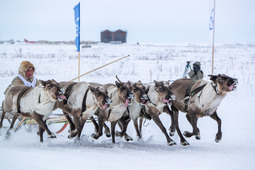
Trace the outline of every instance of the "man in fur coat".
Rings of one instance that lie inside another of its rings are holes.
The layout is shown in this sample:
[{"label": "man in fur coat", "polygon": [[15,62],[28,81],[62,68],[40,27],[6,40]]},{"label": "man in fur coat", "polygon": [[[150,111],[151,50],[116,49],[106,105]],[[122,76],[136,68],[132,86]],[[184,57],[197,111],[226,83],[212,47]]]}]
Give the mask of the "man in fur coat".
[{"label": "man in fur coat", "polygon": [[20,85],[25,85],[30,87],[34,87],[38,85],[39,83],[38,78],[37,80],[35,76],[33,76],[33,75],[35,71],[35,67],[34,66],[31,62],[27,61],[22,61],[24,62],[21,62],[20,66],[18,71],[19,71],[18,77],[17,75],[12,81],[11,86]]},{"label": "man in fur coat", "polygon": [[29,86],[30,87],[34,87],[38,85],[39,85],[39,80],[34,76],[35,68],[33,64],[31,62],[27,61],[22,61],[24,62],[21,62],[18,72],[18,74],[12,81],[11,86],[10,84],[6,90],[5,90],[4,94],[6,93],[8,89],[12,86],[21,85]]}]

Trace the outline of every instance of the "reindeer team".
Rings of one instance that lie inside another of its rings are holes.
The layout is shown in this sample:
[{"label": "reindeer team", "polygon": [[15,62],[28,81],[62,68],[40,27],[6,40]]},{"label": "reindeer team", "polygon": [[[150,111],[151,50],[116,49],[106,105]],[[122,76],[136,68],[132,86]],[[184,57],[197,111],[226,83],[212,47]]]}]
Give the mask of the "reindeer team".
[{"label": "reindeer team", "polygon": [[[200,140],[200,132],[197,126],[198,118],[208,116],[217,121],[218,125],[218,131],[216,135],[215,141],[218,142],[222,139],[221,124],[221,119],[218,117],[217,110],[222,100],[226,95],[226,93],[233,91],[236,87],[237,83],[237,79],[221,74],[217,75],[209,75],[211,82],[203,80],[194,81],[190,79],[179,79],[170,84],[170,81],[154,81],[153,83],[131,82],[122,82],[116,75],[117,81],[113,84],[103,84],[83,82],[62,82],[58,83],[54,80],[44,81],[40,81],[40,86],[33,87],[21,86],[15,86],[10,88],[6,93],[2,108],[2,114],[0,124],[1,129],[6,112],[13,114],[10,130],[12,129],[15,121],[19,116],[32,118],[38,123],[39,127],[38,135],[40,136],[40,141],[43,142],[43,134],[45,130],[50,138],[57,138],[48,128],[45,121],[56,108],[62,109],[63,113],[68,121],[70,126],[70,133],[68,138],[80,138],[86,120],[90,119],[95,124],[95,132],[90,136],[96,140],[103,135],[103,129],[105,129],[105,133],[108,137],[112,136],[112,143],[115,143],[115,137],[123,137],[127,141],[134,140],[127,133],[128,124],[132,120],[138,137],[142,139],[142,123],[143,119],[152,119],[166,137],[167,145],[176,145],[176,142],[172,140],[170,136],[173,136],[177,130],[181,145],[185,146],[189,144],[183,136],[179,127],[178,117],[179,111],[186,113],[186,118],[193,128],[192,132],[184,132],[184,137],[190,137],[195,136],[196,139]],[[169,114],[171,119],[171,123],[169,134],[158,116],[163,112]],[[104,122],[109,121],[111,126],[110,130]],[[120,132],[115,131],[117,123],[120,128]],[[97,117],[97,122],[94,118]]]}]

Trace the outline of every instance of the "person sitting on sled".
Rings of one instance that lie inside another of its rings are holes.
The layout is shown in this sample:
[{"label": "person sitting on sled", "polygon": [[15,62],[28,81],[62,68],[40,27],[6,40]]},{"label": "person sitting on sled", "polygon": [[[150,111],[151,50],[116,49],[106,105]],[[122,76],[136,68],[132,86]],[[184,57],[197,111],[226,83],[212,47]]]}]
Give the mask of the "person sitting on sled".
[{"label": "person sitting on sled", "polygon": [[20,65],[18,71],[18,75],[13,79],[11,83],[7,88],[4,93],[5,95],[7,91],[11,86],[23,85],[31,87],[35,87],[35,86],[39,85],[39,80],[34,76],[35,68],[33,64],[31,62],[27,61],[22,61]]}]

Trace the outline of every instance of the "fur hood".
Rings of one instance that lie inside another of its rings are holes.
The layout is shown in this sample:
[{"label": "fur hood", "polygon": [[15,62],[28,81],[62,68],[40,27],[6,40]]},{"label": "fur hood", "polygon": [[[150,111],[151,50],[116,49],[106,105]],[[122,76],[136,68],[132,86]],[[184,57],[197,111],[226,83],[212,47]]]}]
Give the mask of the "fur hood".
[{"label": "fur hood", "polygon": [[28,68],[32,67],[35,73],[35,68],[33,64],[31,62],[27,61],[22,61],[24,62],[21,62],[19,69],[19,74],[24,77],[25,77],[26,72],[28,69]]}]

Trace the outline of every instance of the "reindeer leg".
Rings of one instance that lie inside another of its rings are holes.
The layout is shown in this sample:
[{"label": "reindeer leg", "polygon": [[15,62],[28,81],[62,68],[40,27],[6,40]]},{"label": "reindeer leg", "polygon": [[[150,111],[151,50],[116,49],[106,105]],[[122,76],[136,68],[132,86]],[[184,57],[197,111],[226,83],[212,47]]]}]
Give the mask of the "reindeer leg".
[{"label": "reindeer leg", "polygon": [[102,116],[101,117],[99,113],[98,118],[98,125],[97,123],[93,117],[90,117],[94,119],[90,119],[94,121],[91,121],[95,123],[92,123],[96,126],[94,127],[98,130],[94,130],[97,132],[95,134],[94,132],[91,136],[92,138],[97,139],[102,136],[103,132],[102,133],[103,129],[104,120]]},{"label": "reindeer leg", "polygon": [[103,126],[105,130],[104,132],[106,136],[107,137],[111,137],[111,134],[110,129],[104,122]]},{"label": "reindeer leg", "polygon": [[177,109],[173,106],[172,108],[174,115],[173,114],[174,118],[174,121],[175,127],[177,131],[179,138],[180,136],[180,141],[181,145],[185,146],[189,145],[189,144],[184,137],[183,137],[179,127],[178,116],[179,118],[179,113]]},{"label": "reindeer leg", "polygon": [[175,145],[177,144],[168,136],[167,131],[163,125],[159,117],[159,112],[154,110],[157,110],[155,109],[154,108],[152,112],[152,108],[151,110],[150,108],[148,113],[157,125],[161,130],[165,136],[167,140],[167,144],[170,146]]},{"label": "reindeer leg", "polygon": [[[182,134],[188,138],[196,134],[186,131]],[[197,131],[196,139],[198,140],[202,137],[200,137],[200,132],[198,127],[196,127]],[[193,128],[193,122],[192,124],[191,119],[189,115],[187,114],[186,113],[186,117],[189,122]]]},{"label": "reindeer leg", "polygon": [[95,130],[94,130],[97,134],[99,130],[99,126],[93,116],[91,117],[90,118],[90,119],[92,122],[95,128]]},{"label": "reindeer leg", "polygon": [[74,131],[75,130],[75,126],[72,119],[71,118],[68,113],[67,113],[63,111],[63,113],[69,124],[70,128],[70,132]]},{"label": "reindeer leg", "polygon": [[84,120],[85,119],[81,119],[80,122],[81,129],[77,136],[77,138],[80,138],[83,128],[86,122],[86,119]]},{"label": "reindeer leg", "polygon": [[81,109],[73,109],[72,112],[74,122],[75,126],[75,130],[71,132],[71,133],[68,137],[69,139],[73,138],[78,135],[81,131],[81,120],[80,122]]},{"label": "reindeer leg", "polygon": [[186,117],[187,119],[191,125],[193,129],[193,132],[192,133],[187,131],[184,132],[184,136],[189,137],[193,136],[194,135],[196,136],[194,137],[198,140],[199,140],[201,139],[200,134],[199,128],[197,126],[197,121],[198,119],[195,114],[186,114]]},{"label": "reindeer leg", "polygon": [[140,131],[138,127],[138,118],[137,118],[133,120],[134,128],[135,126],[136,133],[140,140],[142,136]]},{"label": "reindeer leg", "polygon": [[17,113],[15,113],[12,119],[12,120],[11,124],[10,129],[12,129],[15,123],[15,122],[19,116],[19,114]]},{"label": "reindeer leg", "polygon": [[218,131],[216,135],[215,141],[218,143],[220,142],[222,137],[221,124],[221,120],[218,116],[216,110],[213,115],[209,116],[216,121],[217,121],[218,127]]},{"label": "reindeer leg", "polygon": [[43,142],[43,134],[45,130],[40,126],[39,125],[39,130],[38,134],[40,137],[40,142],[44,143]]},{"label": "reindeer leg", "polygon": [[143,119],[145,118],[140,117],[139,120],[139,128],[140,136],[142,133],[142,129]]},{"label": "reindeer leg", "polygon": [[5,113],[3,106],[4,104],[4,100],[2,103],[2,112],[0,124],[0,128],[2,128],[2,124],[5,116],[6,111]]},{"label": "reindeer leg", "polygon": [[[56,136],[49,130],[47,124],[45,123],[47,122],[42,120],[42,116],[38,114],[35,112],[33,112],[33,116],[34,120],[38,123],[39,127],[40,127],[48,133],[48,137],[51,138],[56,138]],[[40,132],[39,133],[40,135]]]},{"label": "reindeer leg", "polygon": [[112,139],[112,143],[115,143],[115,129],[117,121],[113,121],[112,123],[111,121],[111,131]]},{"label": "reindeer leg", "polygon": [[118,124],[120,127],[122,131],[121,132],[117,132],[116,135],[117,136],[123,137],[124,135],[124,139],[127,141],[132,141],[133,139],[126,133],[127,129],[127,127],[131,119],[128,117],[129,118],[123,117],[122,118],[118,120]]},{"label": "reindeer leg", "polygon": [[164,107],[163,111],[168,114],[169,114],[169,115],[171,119],[171,126],[170,124],[169,131],[170,131],[169,134],[170,136],[174,136],[175,132],[175,123],[174,114],[167,106],[165,107]]}]

